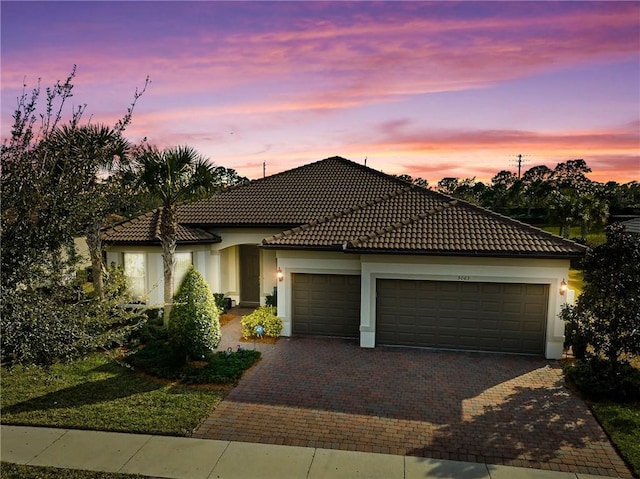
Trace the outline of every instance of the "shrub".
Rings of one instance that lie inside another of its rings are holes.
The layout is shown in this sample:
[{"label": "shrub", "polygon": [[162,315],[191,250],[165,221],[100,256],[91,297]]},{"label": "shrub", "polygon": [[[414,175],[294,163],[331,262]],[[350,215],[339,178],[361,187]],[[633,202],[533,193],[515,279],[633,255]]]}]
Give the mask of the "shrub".
[{"label": "shrub", "polygon": [[257,326],[260,325],[263,327],[263,335],[271,337],[279,337],[283,327],[281,319],[276,316],[276,311],[274,307],[268,307],[260,307],[250,314],[243,317],[241,321],[242,329],[242,337],[246,339],[252,337],[258,336],[257,331]]},{"label": "shrub", "polygon": [[143,310],[147,317],[147,320],[140,330],[134,335],[134,339],[138,341],[138,343],[146,344],[156,340],[167,341],[168,337],[167,330],[164,326],[162,314],[163,310],[162,308],[150,308]]},{"label": "shrub", "polygon": [[566,376],[582,393],[592,399],[608,399],[618,402],[636,401],[640,400],[640,371],[627,363],[619,363],[614,369],[610,362],[604,359],[596,358],[587,361],[578,361],[565,369]]},{"label": "shrub", "polygon": [[222,293],[213,293],[214,300],[217,308],[219,312],[226,312],[225,295]]},{"label": "shrub", "polygon": [[577,356],[587,360],[605,358],[609,361],[614,371],[618,363],[623,363],[626,357],[640,354],[640,288],[640,239],[624,230],[618,223],[606,228],[607,236],[607,243],[588,251],[583,263],[585,286],[575,306],[565,306],[559,316],[569,324],[569,343],[573,346]]},{"label": "shrub", "polygon": [[133,332],[140,328],[146,319],[141,314],[126,309],[123,305],[127,302],[126,292],[126,279],[121,267],[110,268],[105,287],[105,299],[101,300],[92,297],[74,283],[60,283],[47,288],[0,288],[0,298],[2,302],[2,320],[0,324],[0,334],[2,338],[1,359],[3,364],[39,365],[47,367],[58,361],[71,361],[98,349],[109,348],[127,343]]},{"label": "shrub", "polygon": [[262,356],[259,351],[244,350],[233,352],[217,352],[206,356],[207,363],[202,367],[197,367],[190,365],[184,365],[184,355],[169,344],[159,341],[153,341],[128,356],[126,360],[131,365],[144,371],[149,374],[166,379],[179,380],[189,384],[223,384],[232,383],[240,379],[244,371],[250,367]]},{"label": "shrub", "polygon": [[273,294],[269,295],[266,295],[266,306],[269,307],[277,307],[277,289],[275,288],[274,287]]},{"label": "shrub", "polygon": [[174,299],[169,322],[168,335],[170,343],[179,351],[185,354],[187,360],[194,358],[202,358],[215,349],[221,340],[221,330],[219,320],[219,312],[216,307],[214,298],[208,285],[202,276],[192,266],[186,274]]}]

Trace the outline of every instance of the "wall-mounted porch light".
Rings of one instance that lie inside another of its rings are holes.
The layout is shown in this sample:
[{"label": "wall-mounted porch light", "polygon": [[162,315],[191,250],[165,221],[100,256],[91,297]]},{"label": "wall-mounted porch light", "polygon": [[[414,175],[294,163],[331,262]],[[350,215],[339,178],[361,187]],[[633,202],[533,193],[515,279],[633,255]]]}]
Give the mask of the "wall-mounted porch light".
[{"label": "wall-mounted porch light", "polygon": [[568,289],[568,286],[564,278],[563,278],[562,282],[561,282],[559,291],[560,295],[565,295]]},{"label": "wall-mounted porch light", "polygon": [[280,267],[278,267],[277,272],[277,278],[279,282],[282,282],[284,278],[284,275]]}]

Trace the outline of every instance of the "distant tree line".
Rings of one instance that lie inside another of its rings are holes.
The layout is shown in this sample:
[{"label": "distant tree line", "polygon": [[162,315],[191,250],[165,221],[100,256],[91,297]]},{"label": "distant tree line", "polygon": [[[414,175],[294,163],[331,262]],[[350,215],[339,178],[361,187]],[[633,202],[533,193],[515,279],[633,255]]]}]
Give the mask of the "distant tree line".
[{"label": "distant tree line", "polygon": [[[447,177],[440,180],[434,189],[440,192],[512,217],[531,224],[553,224],[559,226],[559,235],[569,238],[571,226],[579,226],[581,239],[585,239],[587,234],[596,228],[600,229],[612,219],[622,219],[628,216],[640,216],[640,182],[634,181],[624,184],[611,181],[604,183],[592,181],[586,175],[592,171],[583,159],[576,159],[557,164],[553,170],[544,165],[532,167],[524,172],[520,178],[512,172],[505,170],[499,172],[486,184],[473,178],[465,178]],[[421,178],[413,178],[409,175],[400,175],[399,178],[421,187],[430,188],[428,181]]]}]

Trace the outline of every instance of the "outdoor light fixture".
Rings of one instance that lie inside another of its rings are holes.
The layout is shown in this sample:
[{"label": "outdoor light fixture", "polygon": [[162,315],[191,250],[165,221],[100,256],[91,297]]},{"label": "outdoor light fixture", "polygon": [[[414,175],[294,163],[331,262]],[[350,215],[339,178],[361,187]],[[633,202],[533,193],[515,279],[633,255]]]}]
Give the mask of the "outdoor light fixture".
[{"label": "outdoor light fixture", "polygon": [[284,278],[284,275],[280,267],[278,267],[277,272],[277,278],[279,282],[282,282]]},{"label": "outdoor light fixture", "polygon": [[563,279],[560,285],[560,289],[559,291],[561,295],[565,295],[568,289],[568,286],[564,278]]}]

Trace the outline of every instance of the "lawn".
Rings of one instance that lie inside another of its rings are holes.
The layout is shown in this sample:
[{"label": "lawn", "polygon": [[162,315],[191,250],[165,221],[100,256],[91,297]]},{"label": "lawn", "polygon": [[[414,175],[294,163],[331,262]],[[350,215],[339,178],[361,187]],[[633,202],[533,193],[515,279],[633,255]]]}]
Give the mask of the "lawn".
[{"label": "lawn", "polygon": [[640,403],[630,404],[621,404],[610,402],[591,402],[591,407],[596,416],[615,444],[623,457],[631,467],[636,477],[640,477]]},{"label": "lawn", "polygon": [[[598,245],[603,244],[606,240],[606,236],[603,229],[599,229],[599,230],[587,233],[586,237],[586,241],[591,245]],[[547,225],[540,228],[561,237],[559,225]],[[569,236],[571,239],[580,238],[581,236],[581,230],[579,226],[571,226]]]},{"label": "lawn", "polygon": [[3,424],[31,425],[184,436],[188,436],[223,398],[227,387],[191,387],[172,382],[156,379],[133,371],[104,354],[95,353],[84,359],[73,363],[53,366],[49,372],[37,367],[2,369],[0,379],[2,394],[0,400],[0,412]]},{"label": "lawn", "polygon": [[61,469],[49,467],[45,467],[21,465],[4,462],[0,464],[0,478],[5,479],[140,479],[148,476],[104,472],[76,470],[70,469]]}]

